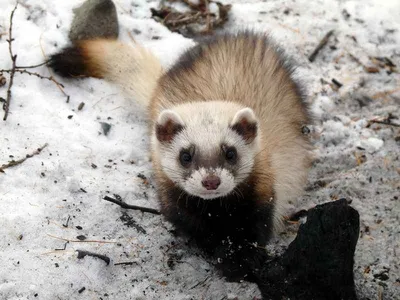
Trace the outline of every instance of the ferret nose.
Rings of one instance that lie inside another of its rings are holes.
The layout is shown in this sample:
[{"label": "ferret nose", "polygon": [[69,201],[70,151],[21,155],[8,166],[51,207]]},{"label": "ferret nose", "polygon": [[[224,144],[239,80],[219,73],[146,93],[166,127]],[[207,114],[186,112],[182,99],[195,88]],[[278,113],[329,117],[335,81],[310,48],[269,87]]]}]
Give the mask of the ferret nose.
[{"label": "ferret nose", "polygon": [[214,175],[208,175],[207,177],[202,180],[202,185],[208,190],[216,190],[220,184],[221,183],[220,178]]}]

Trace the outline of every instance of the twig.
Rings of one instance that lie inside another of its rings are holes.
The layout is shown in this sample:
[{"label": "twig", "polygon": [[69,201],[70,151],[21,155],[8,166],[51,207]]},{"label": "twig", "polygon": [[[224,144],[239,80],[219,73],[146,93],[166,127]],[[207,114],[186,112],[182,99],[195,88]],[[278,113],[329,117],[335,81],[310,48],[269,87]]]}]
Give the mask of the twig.
[{"label": "twig", "polygon": [[62,224],[63,227],[68,228],[68,225],[71,218],[69,214],[66,222],[66,224]]},{"label": "twig", "polygon": [[143,207],[134,205],[131,205],[119,200],[112,198],[108,196],[105,196],[103,199],[107,201],[111,202],[118,205],[122,207],[122,208],[136,210],[140,210],[140,211],[154,214],[159,215],[161,214],[158,210],[150,208]]},{"label": "twig", "polygon": [[50,237],[61,240],[68,242],[77,243],[92,243],[109,244],[114,244],[118,242],[115,242],[110,241],[92,240],[72,240],[59,237],[50,234],[46,234]]},{"label": "twig", "polygon": [[9,45],[9,51],[11,58],[14,57],[12,49],[12,42],[14,39],[12,37],[12,32],[13,20],[14,14],[16,10],[18,5],[18,1],[17,1],[15,6],[11,13],[10,18],[9,33],[9,37],[7,41]]},{"label": "twig", "polygon": [[389,113],[387,117],[383,118],[376,118],[369,120],[366,127],[369,128],[373,123],[385,125],[397,127],[400,127],[400,124],[394,123],[392,123],[393,118],[394,119],[399,119],[391,114],[393,113]]},{"label": "twig", "polygon": [[5,111],[3,119],[3,121],[6,121],[9,113],[9,109],[11,100],[11,86],[12,88],[15,72],[15,68],[16,60],[17,56],[16,55],[12,57],[12,70],[10,74],[9,86],[8,87],[7,92],[7,96],[6,100],[3,105],[3,110]]},{"label": "twig", "polygon": [[11,100],[11,88],[13,84],[13,81],[15,73],[17,55],[14,55],[12,49],[12,42],[13,40],[12,35],[13,17],[18,5],[18,1],[17,1],[15,6],[11,13],[10,18],[9,33],[9,37],[7,41],[9,45],[9,51],[12,62],[12,68],[10,73],[10,77],[9,84],[7,91],[7,97],[5,103],[4,101],[3,109],[5,113],[4,114],[3,120],[6,121],[9,113],[9,109]]},{"label": "twig", "polygon": [[369,120],[368,123],[373,123],[387,125],[389,126],[400,127],[400,124],[397,124],[386,121],[374,120]]},{"label": "twig", "polygon": [[48,60],[46,61],[36,65],[26,66],[16,66],[16,69],[25,69],[36,68],[47,64],[49,62]]},{"label": "twig", "polygon": [[336,85],[338,89],[342,87],[344,85],[338,81],[334,78],[331,79],[332,83]]},{"label": "twig", "polygon": [[26,157],[18,160],[17,161],[13,160],[6,164],[3,164],[0,168],[0,173],[4,173],[4,170],[11,167],[18,165],[22,163],[29,158],[30,158],[36,155],[40,154],[41,151],[48,146],[47,142],[46,144],[36,150],[32,153],[31,154],[27,154]]},{"label": "twig", "polygon": [[67,97],[67,103],[70,97],[63,90],[64,86],[54,79],[53,75],[49,77],[43,76],[37,73],[27,71],[26,69],[35,68],[45,65],[49,62],[47,59],[43,62],[39,64],[35,65],[27,66],[17,66],[16,63],[17,55],[13,53],[12,44],[14,40],[12,34],[13,20],[15,12],[18,6],[19,2],[17,1],[15,6],[11,13],[10,18],[9,33],[9,37],[7,41],[9,45],[9,53],[11,58],[12,64],[12,68],[9,70],[0,70],[0,74],[4,72],[5,73],[9,73],[10,75],[9,83],[7,91],[7,95],[6,99],[1,102],[4,102],[3,106],[4,114],[3,120],[6,121],[8,116],[11,101],[12,93],[11,89],[13,85],[14,77],[16,72],[18,73],[31,75],[54,82],[57,86]]},{"label": "twig", "polygon": [[69,242],[65,242],[64,245],[64,247],[62,248],[57,248],[54,250],[58,251],[62,251],[66,250],[66,247]]},{"label": "twig", "polygon": [[114,263],[114,266],[119,265],[130,265],[139,264],[136,262],[120,262],[118,263]]},{"label": "twig", "polygon": [[85,256],[89,256],[98,258],[104,261],[108,266],[110,262],[110,258],[104,255],[99,254],[83,250],[77,250],[78,254],[78,257],[76,258],[81,259],[85,257]]},{"label": "twig", "polygon": [[312,53],[309,58],[309,61],[312,62],[314,61],[319,52],[327,43],[330,37],[334,32],[334,30],[330,30],[324,37],[320,42],[313,52]]},{"label": "twig", "polygon": [[13,70],[0,70],[0,73],[4,72],[5,73],[11,73],[12,71],[17,72],[21,74],[27,74],[31,76],[35,76],[41,79],[45,79],[54,82],[57,86],[61,86],[63,89],[64,87],[62,84],[55,80],[53,76],[49,76],[49,77],[41,75],[35,72],[31,72],[23,69],[19,69],[17,68]]}]

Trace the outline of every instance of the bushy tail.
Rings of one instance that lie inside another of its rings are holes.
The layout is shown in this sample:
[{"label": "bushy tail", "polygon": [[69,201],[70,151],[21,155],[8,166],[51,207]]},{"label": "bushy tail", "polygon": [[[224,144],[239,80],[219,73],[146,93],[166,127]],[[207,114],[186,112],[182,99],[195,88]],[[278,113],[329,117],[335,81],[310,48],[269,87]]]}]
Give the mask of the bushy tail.
[{"label": "bushy tail", "polygon": [[158,80],[163,71],[159,60],[149,51],[138,45],[133,47],[116,40],[97,39],[99,40],[93,40],[81,41],[70,47],[64,49],[50,58],[49,66],[58,74],[65,77],[90,77],[103,78],[118,85],[139,103],[144,106],[148,105],[151,95],[155,88]]}]

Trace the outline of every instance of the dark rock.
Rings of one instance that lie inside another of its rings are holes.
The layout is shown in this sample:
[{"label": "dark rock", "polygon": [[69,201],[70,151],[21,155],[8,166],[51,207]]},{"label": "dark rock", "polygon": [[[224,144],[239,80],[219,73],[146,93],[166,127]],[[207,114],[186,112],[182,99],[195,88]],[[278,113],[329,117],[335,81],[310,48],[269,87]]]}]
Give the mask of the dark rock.
[{"label": "dark rock", "polygon": [[82,235],[80,235],[76,237],[78,240],[83,241],[87,239],[86,236]]},{"label": "dark rock", "polygon": [[1,87],[5,85],[7,81],[5,77],[1,74],[0,75],[0,87]]},{"label": "dark rock", "polygon": [[107,136],[112,126],[111,124],[103,122],[100,122],[101,126],[102,129],[105,136]]},{"label": "dark rock", "polygon": [[374,267],[373,272],[373,277],[376,279],[380,280],[385,281],[389,279],[389,274],[390,268],[387,266],[382,266],[380,267]]},{"label": "dark rock", "polygon": [[337,201],[319,205],[308,211],[307,222],[300,226],[297,237],[289,246],[286,252],[280,257],[262,264],[262,268],[256,273],[257,283],[264,299],[294,299],[299,300],[312,299],[316,300],[343,299],[351,300],[356,298],[353,273],[354,253],[359,234],[359,213],[347,204],[345,198]]},{"label": "dark rock", "polygon": [[73,42],[86,39],[105,38],[117,38],[119,33],[119,29],[117,13],[114,3],[110,0],[88,0],[79,7],[73,10],[75,15],[72,23],[69,35],[70,40]]}]

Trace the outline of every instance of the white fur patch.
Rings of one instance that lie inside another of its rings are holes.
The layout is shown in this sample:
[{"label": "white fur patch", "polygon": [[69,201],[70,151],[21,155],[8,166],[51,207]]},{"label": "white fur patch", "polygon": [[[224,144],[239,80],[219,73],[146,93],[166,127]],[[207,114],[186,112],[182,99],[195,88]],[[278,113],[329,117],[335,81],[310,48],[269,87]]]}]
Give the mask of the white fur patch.
[{"label": "white fur patch", "polygon": [[233,125],[240,122],[240,121],[244,119],[248,121],[250,123],[256,123],[257,121],[254,112],[251,108],[247,107],[246,107],[237,112],[234,117],[231,123],[231,125]]},{"label": "white fur patch", "polygon": [[[244,181],[250,174],[253,168],[255,155],[259,150],[259,136],[252,143],[247,144],[239,134],[230,128],[231,123],[239,111],[243,112],[238,115],[254,116],[253,110],[244,108],[236,103],[220,101],[209,101],[207,102],[190,102],[174,107],[173,110],[181,118],[184,125],[184,129],[178,133],[171,143],[163,145],[153,136],[152,141],[152,145],[159,154],[159,159],[164,172],[172,181],[183,189],[188,193],[206,199],[210,199],[222,196],[225,196],[233,191],[237,185]],[[203,159],[209,156],[215,155],[216,151],[220,150],[222,144],[235,147],[238,154],[238,159],[235,169],[236,177],[228,170],[216,167],[212,170],[220,173],[221,183],[217,190],[208,191],[203,187],[201,182],[206,171],[205,169],[194,170],[190,177],[184,176],[187,171],[179,162],[179,154],[182,149],[195,145],[196,153],[199,151]]]},{"label": "white fur patch", "polygon": [[163,111],[162,111],[158,118],[157,123],[158,124],[162,126],[164,126],[168,121],[172,121],[175,124],[184,125],[184,123],[182,119],[177,113],[172,110],[165,110]]}]

